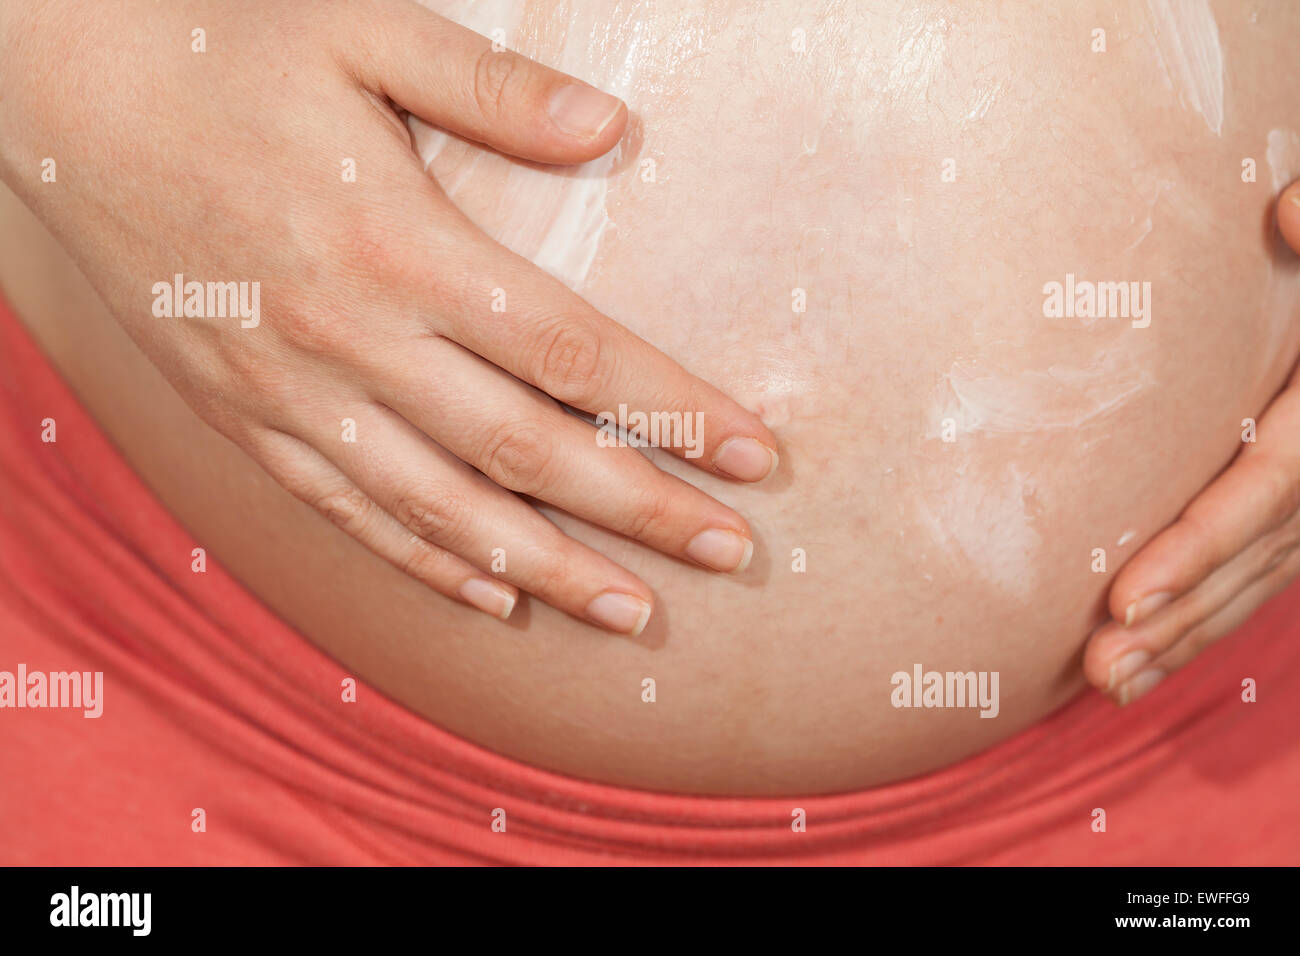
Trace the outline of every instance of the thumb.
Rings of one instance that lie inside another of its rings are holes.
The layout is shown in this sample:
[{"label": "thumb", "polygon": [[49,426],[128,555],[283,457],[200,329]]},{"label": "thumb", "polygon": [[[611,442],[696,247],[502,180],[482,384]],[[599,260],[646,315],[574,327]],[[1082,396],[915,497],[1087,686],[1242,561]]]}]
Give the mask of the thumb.
[{"label": "thumb", "polygon": [[369,48],[352,64],[367,87],[429,123],[511,155],[541,163],[578,164],[606,153],[620,140],[628,120],[624,102],[566,74],[551,69],[508,49],[493,49],[492,41],[410,1],[386,6],[371,28]]},{"label": "thumb", "polygon": [[1278,201],[1277,210],[1277,218],[1279,229],[1284,239],[1294,252],[1300,254],[1300,181],[1297,181],[1284,190]]}]

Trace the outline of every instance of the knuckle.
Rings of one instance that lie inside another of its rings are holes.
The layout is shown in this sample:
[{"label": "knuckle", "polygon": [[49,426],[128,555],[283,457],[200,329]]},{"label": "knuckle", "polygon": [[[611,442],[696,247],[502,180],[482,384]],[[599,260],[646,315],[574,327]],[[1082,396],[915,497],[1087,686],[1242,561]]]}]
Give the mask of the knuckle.
[{"label": "knuckle", "polygon": [[[263,358],[250,357],[246,365],[238,370],[232,377],[224,392],[226,400],[241,400],[245,405],[275,415],[282,410],[297,408],[309,395],[310,387],[301,377],[279,364]],[[232,390],[238,394],[231,395]]]},{"label": "knuckle", "polygon": [[536,594],[554,597],[561,593],[570,576],[569,563],[563,552],[556,548],[534,549],[529,556],[529,581],[528,590]]},{"label": "knuckle", "polygon": [[[331,245],[333,258],[350,275],[349,283],[360,291],[379,296],[410,288],[424,288],[428,283],[429,268],[427,258],[419,250],[425,249],[422,234],[379,213],[352,214],[349,220],[334,231],[336,236]],[[410,185],[403,182],[392,182],[393,191],[406,190]]]},{"label": "knuckle", "polygon": [[391,269],[394,259],[391,244],[372,230],[354,227],[340,232],[337,260],[362,275],[380,277],[385,276]]},{"label": "knuckle", "polygon": [[369,498],[357,488],[331,490],[325,493],[316,495],[310,502],[316,510],[330,520],[333,524],[349,534],[358,535],[365,525],[371,506]]},{"label": "knuckle", "polygon": [[642,497],[627,518],[627,534],[634,539],[642,539],[659,526],[668,514],[669,508],[667,500],[657,492],[650,492]]},{"label": "knuckle", "polygon": [[497,484],[509,489],[526,493],[541,489],[553,455],[551,442],[545,430],[539,425],[531,423],[510,423],[494,432],[487,443],[480,458],[484,473]]},{"label": "knuckle", "polygon": [[1222,563],[1226,558],[1222,536],[1200,510],[1190,510],[1178,519],[1172,539],[1178,553],[1188,555],[1195,580],[1201,580]]},{"label": "knuckle", "polygon": [[431,584],[436,584],[441,581],[447,565],[448,554],[417,536],[411,542],[399,565],[400,571],[413,578]]},{"label": "knuckle", "polygon": [[519,57],[510,51],[493,51],[489,46],[481,52],[475,65],[473,77],[473,98],[480,112],[486,119],[494,119],[505,109],[507,99],[519,68]]},{"label": "knuckle", "polygon": [[564,319],[554,323],[540,338],[538,354],[540,365],[536,379],[545,391],[561,402],[580,407],[591,404],[598,396],[601,351],[599,336],[591,324],[580,320]]},{"label": "knuckle", "polygon": [[275,320],[278,333],[294,348],[311,355],[322,355],[335,354],[350,350],[355,332],[344,313],[323,308],[296,305],[282,308]]},{"label": "knuckle", "polygon": [[412,489],[398,496],[394,505],[394,516],[418,537],[427,541],[434,541],[446,545],[453,545],[463,539],[468,527],[468,510],[462,498],[439,487],[424,487]]}]

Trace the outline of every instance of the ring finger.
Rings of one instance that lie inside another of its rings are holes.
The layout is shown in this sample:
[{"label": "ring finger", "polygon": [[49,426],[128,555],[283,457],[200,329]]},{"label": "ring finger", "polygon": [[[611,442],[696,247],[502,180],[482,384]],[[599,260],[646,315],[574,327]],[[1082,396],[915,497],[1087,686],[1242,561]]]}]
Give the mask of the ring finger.
[{"label": "ring finger", "polygon": [[367,404],[355,412],[356,441],[341,442],[333,422],[316,425],[316,433],[304,437],[318,448],[327,449],[334,464],[383,509],[414,534],[453,553],[571,615],[618,633],[638,635],[651,614],[652,597],[648,587],[630,572],[567,535],[516,496],[499,487],[422,434],[394,411],[378,404]]}]

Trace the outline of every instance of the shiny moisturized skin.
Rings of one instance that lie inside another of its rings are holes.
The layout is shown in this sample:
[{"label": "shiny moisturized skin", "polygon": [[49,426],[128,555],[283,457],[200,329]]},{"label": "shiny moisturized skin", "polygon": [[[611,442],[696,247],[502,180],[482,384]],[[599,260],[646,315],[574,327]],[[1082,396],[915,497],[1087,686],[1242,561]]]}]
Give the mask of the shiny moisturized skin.
[{"label": "shiny moisturized skin", "polygon": [[[1297,271],[1268,235],[1270,191],[1296,174],[1295,99],[1286,74],[1298,16],[1270,5],[1103,4],[1073,12],[1038,3],[996,13],[979,4],[721,3],[476,3],[430,4],[519,50],[624,96],[635,119],[618,151],[579,170],[532,169],[413,124],[414,141],[449,194],[488,232],[561,277],[599,308],[766,417],[782,441],[780,473],[753,488],[709,478],[656,451],[652,459],[741,511],[755,529],[754,563],[734,578],[703,572],[547,509],[565,530],[623,563],[657,590],[657,614],[637,641],[609,637],[529,600],[503,625],[426,592],[296,502],[177,401],[29,218],[6,201],[0,280],[17,309],[139,472],[207,548],[258,595],[353,672],[445,727],[508,755],[579,776],[655,789],[721,793],[802,793],[868,786],[953,762],[1039,719],[1083,687],[1078,657],[1115,571],[1235,454],[1243,418],[1260,414],[1297,355]],[[890,675],[925,670],[1000,672],[998,717],[982,720],[975,709],[894,709]],[[1097,282],[1150,282],[1149,325],[1113,317],[1046,317],[1044,287],[1069,275]],[[1258,164],[1257,183],[1242,182],[1243,158]],[[1092,52],[1097,28],[1106,29],[1106,52]],[[484,280],[509,292],[509,275]]]}]

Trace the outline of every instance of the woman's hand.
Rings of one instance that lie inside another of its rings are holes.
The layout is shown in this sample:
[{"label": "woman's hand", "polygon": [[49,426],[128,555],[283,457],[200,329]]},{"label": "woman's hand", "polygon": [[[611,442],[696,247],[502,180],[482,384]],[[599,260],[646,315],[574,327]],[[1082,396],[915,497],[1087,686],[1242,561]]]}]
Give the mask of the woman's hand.
[{"label": "woman's hand", "polygon": [[[620,139],[628,117],[622,102],[506,50],[406,0],[228,0],[180,4],[138,0],[34,0],[0,9],[0,172],[72,254],[125,329],[199,415],[245,450],[280,483],[386,559],[434,589],[504,618],[522,589],[571,614],[617,632],[637,633],[651,613],[651,590],[630,572],[565,535],[514,493],[529,495],[670,554],[725,572],[744,567],[753,548],[744,519],[699,490],[655,468],[635,448],[598,448],[595,429],[561,409],[560,402],[594,413],[618,407],[705,416],[701,468],[746,481],[760,480],[775,468],[774,438],[760,420],[582,301],[559,282],[483,236],[443,195],[415,155],[399,109],[506,153],[544,163],[579,163],[605,153]],[[508,311],[492,310],[496,288],[506,290]],[[204,283],[194,300],[182,283]],[[184,295],[171,302],[177,276]]]},{"label": "woman's hand", "polygon": [[[1091,682],[1123,705],[1150,691],[1162,678],[1244,623],[1263,603],[1287,586],[1300,571],[1300,375],[1298,371],[1258,422],[1256,442],[1245,444],[1233,463],[1191,503],[1176,522],[1144,546],[1123,568],[1110,590],[1109,605],[1115,619],[1094,632],[1085,651],[1085,672]],[[1292,249],[1300,253],[1300,185],[1290,186],[1278,200],[1277,219],[1282,234]]]}]

